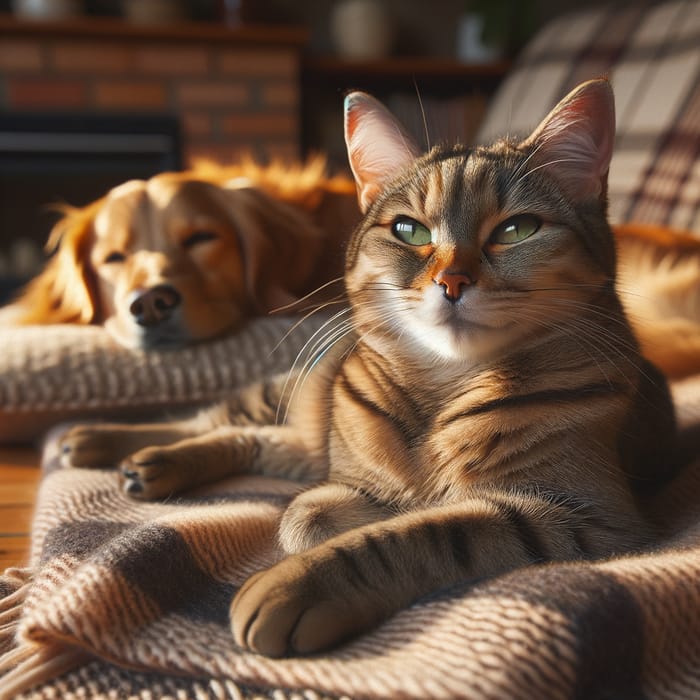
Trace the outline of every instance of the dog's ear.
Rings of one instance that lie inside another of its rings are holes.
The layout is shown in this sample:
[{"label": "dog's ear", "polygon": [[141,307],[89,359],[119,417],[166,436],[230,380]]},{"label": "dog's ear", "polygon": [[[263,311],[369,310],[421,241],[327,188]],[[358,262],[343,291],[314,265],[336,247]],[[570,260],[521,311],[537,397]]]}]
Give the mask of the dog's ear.
[{"label": "dog's ear", "polygon": [[232,225],[235,229],[242,249],[246,283],[252,308],[259,313],[267,313],[296,301],[308,291],[313,271],[319,257],[323,244],[321,231],[314,223],[309,213],[270,195],[259,188],[246,186],[240,182],[235,182],[222,190]]},{"label": "dog's ear", "polygon": [[15,320],[20,323],[68,323],[89,324],[98,321],[99,308],[95,275],[90,262],[90,252],[93,241],[93,222],[100,203],[96,202],[83,208],[66,209],[63,216],[52,229],[46,248],[54,251],[42,272],[28,284],[15,301],[18,311]]}]

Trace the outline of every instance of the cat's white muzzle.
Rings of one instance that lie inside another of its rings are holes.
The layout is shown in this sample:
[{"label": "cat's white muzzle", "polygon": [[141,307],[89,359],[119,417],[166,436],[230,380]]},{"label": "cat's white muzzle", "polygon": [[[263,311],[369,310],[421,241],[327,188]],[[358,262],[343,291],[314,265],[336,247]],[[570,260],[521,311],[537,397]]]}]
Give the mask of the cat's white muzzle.
[{"label": "cat's white muzzle", "polygon": [[407,313],[411,317],[406,319],[403,328],[424,347],[434,352],[444,359],[474,362],[494,353],[507,343],[511,335],[508,329],[510,325],[495,325],[493,315],[489,313],[488,304],[478,288],[469,288],[459,299],[452,301],[445,297],[441,288],[437,285],[427,289],[419,306]]}]

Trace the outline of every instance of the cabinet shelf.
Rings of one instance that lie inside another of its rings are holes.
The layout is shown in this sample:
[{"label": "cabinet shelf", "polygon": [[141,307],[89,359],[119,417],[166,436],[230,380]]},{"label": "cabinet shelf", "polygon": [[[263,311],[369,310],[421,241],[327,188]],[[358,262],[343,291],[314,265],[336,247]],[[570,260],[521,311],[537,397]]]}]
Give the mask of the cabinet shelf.
[{"label": "cabinet shelf", "polygon": [[378,77],[389,80],[415,76],[431,78],[486,79],[501,79],[510,67],[509,61],[479,64],[462,63],[452,59],[435,57],[394,57],[371,60],[351,60],[330,56],[306,58],[305,64],[306,70],[311,74],[342,77],[347,76],[361,76]]}]

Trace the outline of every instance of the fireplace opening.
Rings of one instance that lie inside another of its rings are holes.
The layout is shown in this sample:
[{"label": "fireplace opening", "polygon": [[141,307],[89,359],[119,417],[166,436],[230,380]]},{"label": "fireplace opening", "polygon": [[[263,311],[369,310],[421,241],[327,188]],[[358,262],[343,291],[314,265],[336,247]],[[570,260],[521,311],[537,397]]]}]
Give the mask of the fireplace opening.
[{"label": "fireplace opening", "polygon": [[51,207],[57,203],[82,206],[102,196],[111,188],[129,179],[146,179],[158,173],[182,168],[182,147],[179,119],[170,115],[23,114],[0,114],[0,303],[6,303],[17,289],[39,270],[45,259],[43,248],[49,233],[60,215]]}]

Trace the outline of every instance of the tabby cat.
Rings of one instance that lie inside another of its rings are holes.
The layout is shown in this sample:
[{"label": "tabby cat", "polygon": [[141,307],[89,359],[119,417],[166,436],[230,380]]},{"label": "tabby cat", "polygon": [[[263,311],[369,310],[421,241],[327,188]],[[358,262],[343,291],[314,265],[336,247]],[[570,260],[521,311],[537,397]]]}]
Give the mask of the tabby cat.
[{"label": "tabby cat", "polygon": [[286,425],[253,425],[272,418],[254,390],[197,420],[168,425],[75,427],[63,440],[64,462],[78,467],[128,457],[120,468],[126,492],[150,499],[237,470],[270,473],[319,481],[291,502],[280,525],[280,541],[288,557],[250,579],[236,595],[231,608],[233,634],[238,644],[271,656],[317,652],[370,628],[427,593],[538,562],[607,556],[645,546],[655,534],[641,513],[643,487],[663,471],[674,430],[673,413],[665,381],[641,356],[615,291],[615,246],[606,218],[606,182],[614,136],[614,99],[607,80],[587,81],[566,97],[525,141],[504,140],[486,148],[438,147],[423,155],[390,113],[370,95],[352,92],[346,99],[345,134],[364,218],[348,245],[345,283],[349,304],[318,338],[317,357],[291,384],[293,399]]},{"label": "tabby cat", "polygon": [[333,333],[313,390],[296,409],[307,421],[295,429],[315,459],[329,463],[328,482],[304,492],[290,504],[281,524],[280,541],[289,555],[275,566],[252,577],[236,595],[231,610],[233,633],[238,644],[271,656],[316,652],[373,626],[425,594],[450,585],[495,575],[535,562],[605,556],[645,546],[652,535],[640,512],[631,481],[649,479],[667,452],[673,429],[671,407],[663,378],[641,356],[614,289],[615,248],[606,217],[606,182],[614,136],[614,101],[608,81],[585,82],[565,98],[521,144],[505,140],[486,148],[434,148],[424,156],[382,104],[364,93],[351,93],[346,100],[346,143],[364,217],[349,246],[345,278],[350,307],[346,329]]}]

